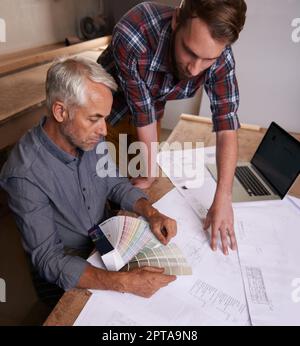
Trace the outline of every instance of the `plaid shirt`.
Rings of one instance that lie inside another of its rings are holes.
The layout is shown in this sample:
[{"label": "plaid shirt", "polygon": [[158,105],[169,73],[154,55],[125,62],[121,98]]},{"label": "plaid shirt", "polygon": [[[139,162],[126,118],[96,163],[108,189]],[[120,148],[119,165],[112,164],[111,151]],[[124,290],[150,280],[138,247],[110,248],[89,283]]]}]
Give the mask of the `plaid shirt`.
[{"label": "plaid shirt", "polygon": [[172,33],[171,20],[175,8],[155,3],[145,2],[136,6],[125,15],[116,26],[114,30],[111,44],[97,61],[116,79],[119,89],[114,96],[114,101],[111,114],[108,120],[113,126],[130,112],[135,127],[141,127],[151,124],[163,116],[165,105],[168,100],[182,99],[192,97],[203,84],[210,99],[214,131],[235,130],[240,126],[237,114],[239,103],[239,94],[235,71],[235,62],[231,48],[227,47],[213,65],[201,75],[184,81],[179,81],[174,78],[170,68],[170,47]]}]

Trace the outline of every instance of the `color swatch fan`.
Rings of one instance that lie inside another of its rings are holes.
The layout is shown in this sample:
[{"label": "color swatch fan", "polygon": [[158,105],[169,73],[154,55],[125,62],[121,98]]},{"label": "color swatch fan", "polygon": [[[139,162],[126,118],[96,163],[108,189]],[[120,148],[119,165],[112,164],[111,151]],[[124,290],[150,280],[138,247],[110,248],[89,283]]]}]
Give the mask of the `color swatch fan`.
[{"label": "color swatch fan", "polygon": [[105,265],[108,270],[117,271],[125,265],[145,247],[153,247],[162,245],[155,237],[151,231],[148,223],[140,219],[126,216],[117,216],[107,220],[98,226],[89,231],[89,234],[96,246],[96,247],[100,254]]},{"label": "color swatch fan", "polygon": [[192,271],[181,251],[176,244],[170,244],[166,246],[162,245],[152,233],[149,224],[141,219],[134,218],[126,216],[118,216],[107,220],[89,231],[89,234],[102,258],[107,269],[111,271],[119,271],[117,270],[128,271],[138,267],[151,266],[160,267],[165,269],[165,274],[180,275],[191,275]]},{"label": "color swatch fan", "polygon": [[152,248],[150,247],[146,247],[140,251],[137,255],[132,258],[130,262],[123,267],[121,271],[128,271],[137,268],[148,266],[163,268],[165,269],[164,274],[169,275],[183,276],[184,275],[192,275],[192,268],[188,264],[186,260],[181,251],[175,243],[171,243],[166,246],[161,245],[157,247]]}]

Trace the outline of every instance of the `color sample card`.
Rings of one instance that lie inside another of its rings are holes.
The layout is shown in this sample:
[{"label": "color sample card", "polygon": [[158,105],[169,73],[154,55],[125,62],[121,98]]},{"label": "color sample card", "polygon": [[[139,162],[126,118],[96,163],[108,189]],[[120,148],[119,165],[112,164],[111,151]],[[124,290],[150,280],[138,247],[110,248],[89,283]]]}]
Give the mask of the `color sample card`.
[{"label": "color sample card", "polygon": [[97,227],[106,238],[106,241],[109,241],[114,250],[104,254],[100,252],[103,261],[107,269],[115,271],[121,270],[130,270],[136,267],[151,266],[165,268],[165,273],[175,275],[191,275],[192,271],[185,258],[176,244],[171,244],[165,246],[159,242],[152,232],[148,223],[141,219],[125,216],[117,216],[103,222]]}]

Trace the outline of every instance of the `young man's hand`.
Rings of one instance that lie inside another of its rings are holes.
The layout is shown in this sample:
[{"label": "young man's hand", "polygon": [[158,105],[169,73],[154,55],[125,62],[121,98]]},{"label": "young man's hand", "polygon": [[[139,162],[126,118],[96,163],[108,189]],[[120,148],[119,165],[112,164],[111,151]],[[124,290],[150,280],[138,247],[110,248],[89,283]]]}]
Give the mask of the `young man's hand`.
[{"label": "young man's hand", "polygon": [[228,255],[228,245],[230,240],[231,249],[236,251],[237,245],[234,230],[234,217],[232,205],[232,188],[238,155],[238,136],[237,131],[221,131],[217,133],[217,143],[216,156],[218,171],[218,176],[217,187],[213,204],[209,210],[205,221],[204,228],[206,231],[211,225],[211,247],[215,252],[217,249],[217,240],[220,232],[223,251],[224,255]]},{"label": "young man's hand", "polygon": [[219,232],[221,238],[223,253],[228,256],[228,238],[230,241],[230,246],[232,250],[236,250],[237,246],[233,224],[234,222],[233,212],[231,200],[229,200],[224,196],[222,197],[216,197],[214,202],[208,212],[206,219],[204,223],[204,229],[207,230],[211,225],[211,246],[214,251],[218,250],[217,249],[217,241]]}]

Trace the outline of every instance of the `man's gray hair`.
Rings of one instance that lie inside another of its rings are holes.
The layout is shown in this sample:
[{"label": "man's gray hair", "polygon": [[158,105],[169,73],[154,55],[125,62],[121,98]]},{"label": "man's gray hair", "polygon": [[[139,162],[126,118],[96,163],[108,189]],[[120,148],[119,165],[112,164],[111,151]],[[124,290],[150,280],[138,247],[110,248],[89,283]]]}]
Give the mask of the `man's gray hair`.
[{"label": "man's gray hair", "polygon": [[48,71],[46,83],[46,103],[47,107],[50,112],[54,103],[57,101],[63,102],[70,107],[77,105],[82,107],[85,103],[87,94],[86,81],[88,80],[105,85],[113,91],[116,91],[118,87],[113,77],[108,73],[105,70],[102,66],[90,59],[79,57],[73,57],[71,58],[60,58],[55,61]]}]

